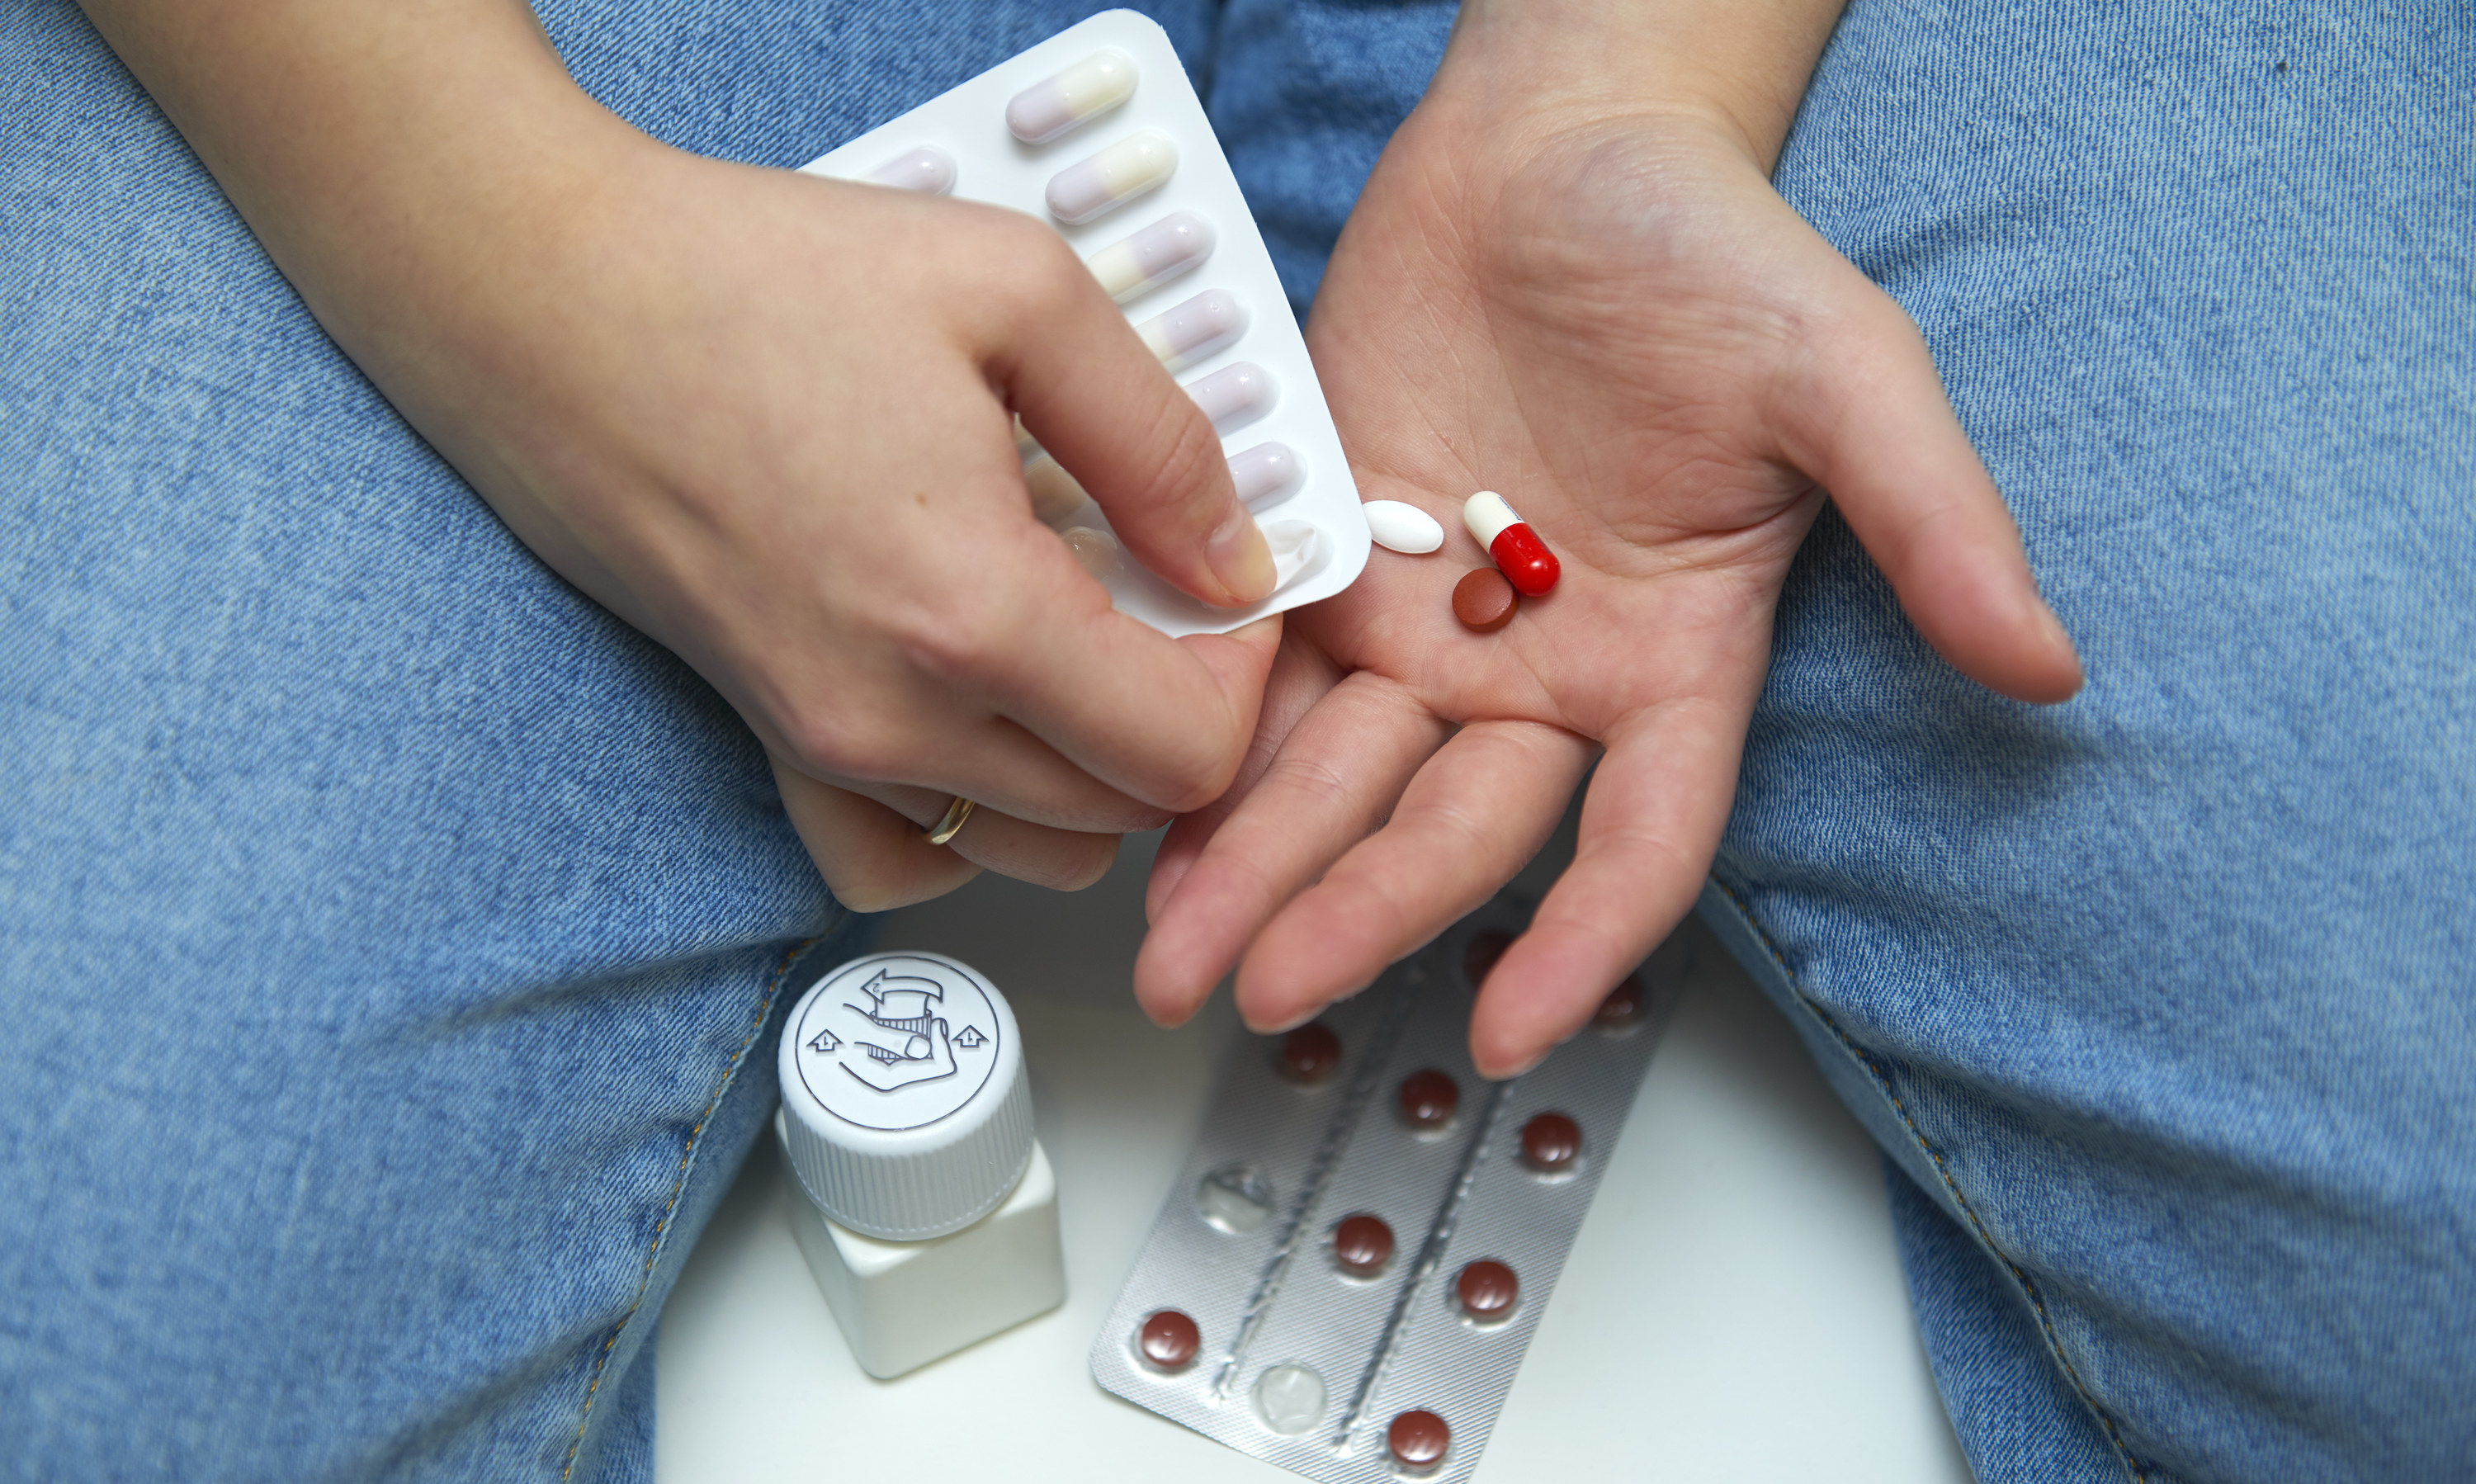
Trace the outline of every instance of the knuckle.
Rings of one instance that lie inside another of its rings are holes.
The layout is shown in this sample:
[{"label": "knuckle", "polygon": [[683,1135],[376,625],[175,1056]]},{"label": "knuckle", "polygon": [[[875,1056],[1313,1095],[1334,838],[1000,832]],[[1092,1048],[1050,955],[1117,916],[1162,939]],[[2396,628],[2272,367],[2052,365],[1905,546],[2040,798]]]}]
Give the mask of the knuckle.
[{"label": "knuckle", "polygon": [[1157,471],[1146,493],[1152,504],[1187,510],[1207,530],[1225,515],[1228,495],[1226,468],[1218,434],[1192,401],[1181,394],[1161,399],[1147,444],[1158,452],[1151,461]]},{"label": "knuckle", "polygon": [[1042,884],[1063,891],[1079,891],[1096,883],[1105,876],[1114,862],[1119,848],[1117,837],[1105,835],[1083,835],[1063,846],[1044,865]]},{"label": "knuckle", "polygon": [[1037,221],[1010,213],[996,223],[989,253],[981,261],[980,283],[993,301],[1011,305],[1022,315],[1045,317],[1098,289],[1087,268],[1063,238]]},{"label": "knuckle", "polygon": [[863,779],[881,779],[902,751],[890,726],[871,708],[812,704],[798,707],[779,723],[792,760],[803,772]]},{"label": "knuckle", "polygon": [[1003,667],[1006,652],[1007,616],[1004,604],[985,586],[956,582],[913,602],[896,621],[895,641],[906,665],[939,685],[976,686]]},{"label": "knuckle", "polygon": [[1182,744],[1176,754],[1163,759],[1163,795],[1155,802],[1177,814],[1191,813],[1211,804],[1227,791],[1241,759],[1232,749],[1219,745],[1218,738],[1196,736]]}]

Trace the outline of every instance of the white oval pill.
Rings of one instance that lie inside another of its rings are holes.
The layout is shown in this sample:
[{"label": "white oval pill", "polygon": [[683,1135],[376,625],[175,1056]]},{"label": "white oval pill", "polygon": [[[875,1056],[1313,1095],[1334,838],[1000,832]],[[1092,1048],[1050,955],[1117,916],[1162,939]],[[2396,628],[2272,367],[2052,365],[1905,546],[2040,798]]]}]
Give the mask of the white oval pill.
[{"label": "white oval pill", "polygon": [[1176,169],[1178,156],[1176,146],[1165,135],[1148,130],[1120,140],[1059,172],[1049,182],[1045,199],[1053,215],[1067,224],[1086,223],[1166,181]]},{"label": "white oval pill", "polygon": [[1302,471],[1300,458],[1286,444],[1269,441],[1246,450],[1228,458],[1228,469],[1239,499],[1252,511],[1275,502],[1297,483]]},{"label": "white oval pill", "polygon": [[1027,143],[1044,143],[1128,99],[1135,89],[1138,74],[1132,60],[1113,49],[1095,53],[1055,75],[1019,92],[1008,103],[1004,116],[1010,132]]},{"label": "white oval pill", "polygon": [[1269,372],[1250,360],[1231,364],[1195,382],[1185,389],[1220,431],[1225,433],[1252,421],[1271,408],[1277,389]]},{"label": "white oval pill", "polygon": [[1113,299],[1123,303],[1201,264],[1212,252],[1216,238],[1210,224],[1193,211],[1177,211],[1098,252],[1088,260],[1088,266]]},{"label": "white oval pill", "polygon": [[873,183],[928,194],[946,194],[951,192],[956,180],[956,164],[948,152],[933,146],[922,146],[903,155],[869,172],[866,179]]},{"label": "white oval pill", "polygon": [[1409,555],[1424,555],[1440,550],[1444,540],[1444,530],[1440,522],[1419,507],[1403,502],[1380,500],[1364,503],[1362,507],[1374,542],[1389,550]]},{"label": "white oval pill", "polygon": [[1228,347],[1245,333],[1250,319],[1244,304],[1227,290],[1214,289],[1198,295],[1135,327],[1140,338],[1174,372],[1198,362]]}]

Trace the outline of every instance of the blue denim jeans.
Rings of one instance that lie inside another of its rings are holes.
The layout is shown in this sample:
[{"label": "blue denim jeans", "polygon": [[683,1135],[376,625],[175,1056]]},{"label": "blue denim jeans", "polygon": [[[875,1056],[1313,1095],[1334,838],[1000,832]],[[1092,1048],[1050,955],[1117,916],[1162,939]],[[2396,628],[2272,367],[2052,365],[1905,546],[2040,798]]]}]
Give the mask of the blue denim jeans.
[{"label": "blue denim jeans", "polygon": [[[2465,8],[1856,2],[1828,51],[1778,172],[1790,200],[1916,314],[2092,673],[2081,699],[2040,712],[1977,693],[1925,652],[1844,529],[1825,519],[1794,572],[1734,818],[1704,905],[1885,1147],[1919,1323],[1966,1450],[1986,1479],[2440,1479],[2476,1472],[2476,1022],[2466,958],[2476,944],[2476,46]],[[169,127],[62,0],[23,0],[0,27],[0,1475],[641,1479],[651,1472],[652,1327],[680,1261],[761,1124],[790,956],[855,942],[785,826],[755,745],[700,680],[541,568],[330,345]],[[791,165],[1077,19],[1089,5],[555,0],[544,19],[583,86],[652,133],[702,153]],[[1300,302],[1367,169],[1441,54],[1449,5],[1159,3]]]}]

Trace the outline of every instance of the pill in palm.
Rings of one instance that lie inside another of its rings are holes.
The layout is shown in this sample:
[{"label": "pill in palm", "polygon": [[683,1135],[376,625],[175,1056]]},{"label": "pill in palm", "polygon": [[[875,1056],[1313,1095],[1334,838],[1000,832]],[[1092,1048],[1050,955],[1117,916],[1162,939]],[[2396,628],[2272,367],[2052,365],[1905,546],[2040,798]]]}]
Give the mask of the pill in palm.
[{"label": "pill in palm", "polygon": [[943,150],[932,146],[923,146],[909,151],[870,171],[866,178],[873,183],[927,194],[947,194],[953,190],[957,176],[954,160]]},{"label": "pill in palm", "polygon": [[1275,502],[1280,496],[1296,485],[1302,474],[1299,458],[1285,443],[1269,442],[1247,449],[1227,459],[1229,471],[1238,499],[1251,510]]},{"label": "pill in palm", "polygon": [[1473,631],[1481,633],[1492,632],[1507,624],[1519,606],[1519,595],[1503,575],[1495,568],[1474,568],[1461,579],[1452,594],[1452,608],[1458,620]]},{"label": "pill in palm", "polygon": [[1425,511],[1405,502],[1378,500],[1367,502],[1361,506],[1374,540],[1386,549],[1408,555],[1424,555],[1440,550],[1444,539],[1443,526]]},{"label": "pill in palm", "polygon": [[1252,361],[1240,361],[1225,367],[1197,381],[1186,388],[1190,396],[1218,429],[1226,433],[1250,422],[1270,409],[1277,391],[1271,374]]},{"label": "pill in palm", "polygon": [[1089,268],[1114,301],[1125,302],[1201,264],[1211,254],[1217,240],[1212,228],[1202,216],[1191,211],[1176,211],[1097,252],[1088,260]]},{"label": "pill in palm", "polygon": [[1542,597],[1555,586],[1560,575],[1560,563],[1532,529],[1522,520],[1500,494],[1483,490],[1470,497],[1463,509],[1465,525],[1515,588],[1526,597]]},{"label": "pill in palm", "polygon": [[1134,327],[1146,345],[1174,372],[1200,361],[1230,345],[1247,331],[1249,313],[1240,299],[1225,289],[1212,289],[1195,296]]},{"label": "pill in palm", "polygon": [[1176,168],[1179,154],[1168,136],[1148,129],[1124,138],[1057,173],[1048,184],[1045,200],[1052,213],[1063,222],[1076,226],[1093,220],[1131,199],[1165,183]]},{"label": "pill in palm", "polygon": [[1054,75],[1013,95],[1003,113],[1009,131],[1018,138],[1033,145],[1052,139],[1130,98],[1139,79],[1133,60],[1112,48],[1094,53]]}]

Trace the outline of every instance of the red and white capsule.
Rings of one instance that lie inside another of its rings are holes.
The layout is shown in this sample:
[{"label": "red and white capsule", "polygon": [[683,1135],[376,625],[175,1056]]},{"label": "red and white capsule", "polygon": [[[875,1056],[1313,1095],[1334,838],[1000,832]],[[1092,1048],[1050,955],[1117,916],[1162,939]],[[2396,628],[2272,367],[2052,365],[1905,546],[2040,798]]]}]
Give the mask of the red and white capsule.
[{"label": "red and white capsule", "polygon": [[1468,499],[1463,511],[1466,529],[1489,553],[1497,567],[1523,597],[1542,597],[1556,585],[1561,572],[1559,561],[1533,530],[1522,520],[1500,494],[1482,490]]}]

